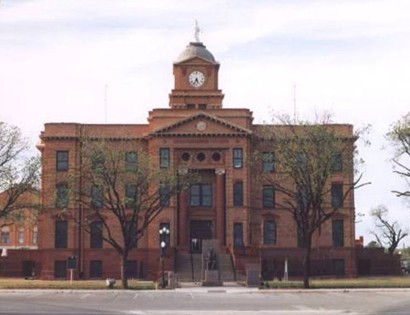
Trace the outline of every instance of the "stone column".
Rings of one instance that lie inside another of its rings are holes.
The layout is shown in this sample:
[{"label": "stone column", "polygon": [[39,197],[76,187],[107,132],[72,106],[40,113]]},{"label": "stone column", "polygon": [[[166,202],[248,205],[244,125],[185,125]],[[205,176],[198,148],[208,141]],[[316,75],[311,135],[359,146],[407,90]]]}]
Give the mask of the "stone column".
[{"label": "stone column", "polygon": [[225,169],[215,169],[216,179],[216,236],[219,241],[221,246],[225,245],[225,229],[224,206],[225,198],[224,187]]},{"label": "stone column", "polygon": [[187,235],[188,231],[187,224],[187,220],[188,200],[188,196],[187,191],[183,190],[185,191],[180,192],[179,197],[179,241],[179,245],[184,248],[188,248]]}]

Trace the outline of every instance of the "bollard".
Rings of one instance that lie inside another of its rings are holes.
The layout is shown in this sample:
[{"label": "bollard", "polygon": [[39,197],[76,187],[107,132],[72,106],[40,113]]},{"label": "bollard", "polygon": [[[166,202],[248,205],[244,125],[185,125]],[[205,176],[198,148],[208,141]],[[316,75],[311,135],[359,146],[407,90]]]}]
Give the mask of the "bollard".
[{"label": "bollard", "polygon": [[113,278],[107,278],[106,280],[106,284],[107,288],[112,289],[113,289],[114,286],[116,282],[117,281]]}]

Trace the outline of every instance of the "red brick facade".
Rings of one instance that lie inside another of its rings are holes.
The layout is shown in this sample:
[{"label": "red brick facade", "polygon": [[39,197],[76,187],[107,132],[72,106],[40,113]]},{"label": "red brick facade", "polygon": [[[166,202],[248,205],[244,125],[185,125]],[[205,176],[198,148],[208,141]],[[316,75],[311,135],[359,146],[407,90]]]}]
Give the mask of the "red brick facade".
[{"label": "red brick facade", "polygon": [[[253,124],[252,112],[247,109],[230,109],[222,107],[223,94],[218,87],[219,64],[201,43],[190,43],[172,67],[176,85],[169,95],[170,108],[153,109],[148,115],[148,125],[98,125],[67,123],[47,123],[41,135],[40,148],[43,160],[42,201],[46,211],[40,223],[41,234],[39,243],[41,262],[40,276],[44,279],[53,279],[56,274],[62,275],[63,264],[72,254],[78,258],[78,276],[83,278],[102,277],[119,277],[119,258],[107,243],[100,249],[91,249],[89,236],[73,222],[67,222],[67,244],[61,248],[55,248],[55,228],[58,217],[51,215],[55,202],[56,185],[66,180],[67,172],[57,170],[56,152],[68,152],[67,168],[73,169],[79,166],[80,139],[82,134],[123,142],[133,139],[141,139],[152,157],[159,158],[159,150],[166,148],[170,153],[170,167],[179,172],[194,169],[200,173],[202,181],[209,186],[197,188],[203,190],[199,204],[192,205],[186,191],[171,198],[170,206],[164,209],[148,229],[129,258],[133,267],[132,277],[155,278],[159,269],[159,243],[158,228],[161,223],[169,223],[171,240],[165,267],[169,270],[181,271],[176,255],[200,249],[200,240],[211,238],[220,239],[221,251],[231,254],[237,274],[243,272],[246,262],[260,262],[267,279],[283,271],[283,262],[287,258],[295,276],[300,275],[301,250],[297,246],[296,226],[290,214],[284,210],[263,207],[261,195],[262,185],[254,185],[254,174],[250,161],[253,152],[261,148],[253,136],[260,126]],[[343,247],[335,248],[332,244],[332,220],[328,221],[314,238],[313,274],[342,274],[350,276],[356,275],[354,215],[354,197],[352,192],[337,216],[343,223]],[[275,224],[275,243],[264,245],[264,229],[270,228],[269,224]],[[334,125],[340,135],[352,137],[352,125]],[[352,182],[352,171],[341,174],[335,174],[333,180],[340,182]],[[77,206],[72,200],[69,206],[70,211],[77,211]],[[102,269],[95,274],[92,268]],[[209,205],[206,198],[211,198]]]}]

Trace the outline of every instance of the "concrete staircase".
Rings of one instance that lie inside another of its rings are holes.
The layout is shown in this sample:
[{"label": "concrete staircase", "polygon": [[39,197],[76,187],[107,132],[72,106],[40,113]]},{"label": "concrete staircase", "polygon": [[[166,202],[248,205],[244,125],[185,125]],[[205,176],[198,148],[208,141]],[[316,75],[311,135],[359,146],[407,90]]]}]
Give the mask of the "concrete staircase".
[{"label": "concrete staircase", "polygon": [[[176,271],[178,275],[178,282],[200,282],[201,280],[202,264],[201,260],[202,258],[202,254],[192,254],[185,252],[178,252],[176,258]],[[229,254],[223,253],[219,253],[219,268],[221,275],[221,280],[224,282],[231,282],[236,281],[233,267],[231,257]]]},{"label": "concrete staircase", "polygon": [[202,254],[193,254],[182,252],[178,252],[176,258],[176,271],[178,275],[178,282],[199,282],[201,279],[201,275],[202,265],[201,260]]},{"label": "concrete staircase", "polygon": [[220,253],[219,258],[219,268],[222,282],[231,282],[236,281],[235,276],[234,270],[231,257],[229,254],[224,253]]}]

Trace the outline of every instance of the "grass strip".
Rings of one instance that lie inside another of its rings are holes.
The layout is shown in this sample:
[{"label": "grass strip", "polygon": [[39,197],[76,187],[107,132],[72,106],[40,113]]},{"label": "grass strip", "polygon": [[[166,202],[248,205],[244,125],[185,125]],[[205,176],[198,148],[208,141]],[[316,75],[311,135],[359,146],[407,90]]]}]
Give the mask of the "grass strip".
[{"label": "grass strip", "polygon": [[[410,288],[410,277],[367,277],[335,279],[317,279],[313,278],[310,282],[310,287],[313,289],[337,289],[360,288]],[[263,284],[264,284],[263,289],[303,289],[303,281],[264,281]]]},{"label": "grass strip", "polygon": [[[109,290],[106,285],[105,280],[84,280],[74,281],[70,284],[70,280],[30,280],[22,279],[9,278],[5,279],[0,279],[0,289],[51,289],[84,290]],[[145,281],[129,280],[129,290],[151,290],[155,289],[155,285],[153,282]],[[120,281],[117,280],[116,284],[114,285],[114,289],[120,289],[121,287]]]}]

